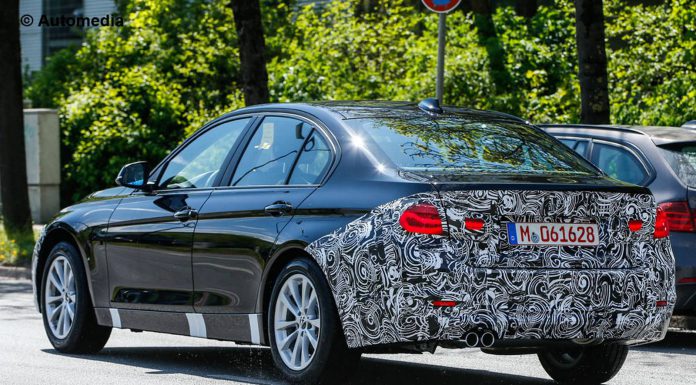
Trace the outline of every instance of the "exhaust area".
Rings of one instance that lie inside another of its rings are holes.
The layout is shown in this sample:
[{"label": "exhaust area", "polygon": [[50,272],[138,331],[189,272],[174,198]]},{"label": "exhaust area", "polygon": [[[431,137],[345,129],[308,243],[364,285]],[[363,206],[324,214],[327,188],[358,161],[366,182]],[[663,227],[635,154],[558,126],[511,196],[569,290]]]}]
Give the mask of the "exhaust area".
[{"label": "exhaust area", "polygon": [[475,332],[470,332],[466,334],[464,341],[468,347],[476,347],[479,345],[480,341],[478,334]]},{"label": "exhaust area", "polygon": [[480,347],[484,348],[491,347],[495,343],[497,338],[493,332],[489,330],[478,330],[474,331],[471,331],[465,334],[463,341],[467,347]]}]

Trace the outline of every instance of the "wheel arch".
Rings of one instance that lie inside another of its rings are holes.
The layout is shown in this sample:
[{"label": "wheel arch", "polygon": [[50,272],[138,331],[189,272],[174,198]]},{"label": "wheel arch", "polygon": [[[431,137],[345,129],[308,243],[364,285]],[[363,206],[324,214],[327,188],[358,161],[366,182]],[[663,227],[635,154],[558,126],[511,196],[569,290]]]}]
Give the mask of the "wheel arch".
[{"label": "wheel arch", "polygon": [[[275,281],[284,267],[290,262],[300,257],[304,257],[316,264],[316,259],[309,253],[305,249],[307,243],[297,241],[288,243],[277,249],[267,263],[259,290],[259,293],[256,306],[258,313],[262,314],[264,340],[269,342],[268,335],[268,327],[267,312]],[[328,280],[328,277],[323,277]]]},{"label": "wheel arch", "polygon": [[[89,271],[85,252],[78,240],[77,234],[74,229],[63,223],[53,223],[46,228],[45,232],[37,245],[35,265],[33,274],[34,278],[34,292],[36,304],[39,312],[42,312],[41,303],[39,299],[43,289],[43,284],[42,280],[45,267],[50,252],[59,242],[66,242],[71,244],[77,249],[84,264],[85,272]],[[91,297],[91,281],[88,276],[88,280],[90,291],[90,299]]]}]

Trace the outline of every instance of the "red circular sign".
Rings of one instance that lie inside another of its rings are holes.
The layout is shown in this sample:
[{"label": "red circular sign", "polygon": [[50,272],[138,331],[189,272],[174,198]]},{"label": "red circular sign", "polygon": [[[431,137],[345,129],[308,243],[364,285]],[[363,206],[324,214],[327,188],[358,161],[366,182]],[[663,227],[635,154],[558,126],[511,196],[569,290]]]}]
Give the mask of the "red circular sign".
[{"label": "red circular sign", "polygon": [[451,11],[455,8],[460,4],[461,0],[422,0],[423,4],[430,10],[434,12],[441,13],[446,13]]}]

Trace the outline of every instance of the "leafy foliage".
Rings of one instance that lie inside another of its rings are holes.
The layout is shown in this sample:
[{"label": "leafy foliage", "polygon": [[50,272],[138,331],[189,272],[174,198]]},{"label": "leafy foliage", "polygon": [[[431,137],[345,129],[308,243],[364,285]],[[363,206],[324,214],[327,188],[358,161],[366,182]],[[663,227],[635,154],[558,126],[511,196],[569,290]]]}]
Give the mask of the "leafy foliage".
[{"label": "leafy foliage", "polygon": [[8,264],[11,265],[28,265],[31,261],[31,257],[33,249],[35,233],[31,232],[28,234],[22,234],[15,239],[9,237],[5,231],[1,221],[0,222],[0,265]]},{"label": "leafy foliage", "polygon": [[65,199],[74,201],[99,188],[113,184],[114,177],[123,164],[140,159],[156,163],[189,133],[206,121],[224,111],[240,107],[240,93],[235,83],[238,66],[235,31],[231,12],[222,1],[192,0],[166,0],[160,1],[132,0],[121,5],[121,14],[126,15],[126,25],[121,28],[101,28],[90,32],[71,63],[66,53],[53,58],[28,92],[35,102],[44,103],[46,97],[59,106],[63,138],[64,189],[70,193]]},{"label": "leafy foliage", "polygon": [[[55,55],[33,82],[27,93],[37,106],[59,106],[63,130],[64,178],[70,201],[97,189],[110,185],[120,166],[135,159],[156,162],[187,135],[212,117],[243,105],[237,78],[239,65],[233,16],[225,0],[128,0],[121,2],[121,13],[128,22],[121,28],[100,28],[89,33],[83,47]],[[297,8],[292,0],[263,0],[263,9],[271,99],[275,101],[362,99],[420,100],[435,93],[437,15],[425,12],[414,0],[382,0],[374,13],[361,10],[359,0],[341,1]],[[535,122],[578,122],[580,107],[573,4],[571,0],[555,0],[542,3],[533,18],[517,16],[510,2],[499,2],[492,15],[478,15],[460,10],[449,15],[445,99],[448,104],[509,112]],[[612,118],[618,124],[678,125],[696,117],[696,13],[689,0],[631,2],[630,6],[619,0],[605,1]]]},{"label": "leafy foliage", "polygon": [[609,63],[610,91],[612,110],[612,121],[616,123],[631,124],[678,126],[696,117],[696,8],[692,0],[671,0],[655,6],[638,5],[627,7],[620,1],[616,0],[609,3],[607,12],[610,19],[607,28],[607,34],[612,46]]}]

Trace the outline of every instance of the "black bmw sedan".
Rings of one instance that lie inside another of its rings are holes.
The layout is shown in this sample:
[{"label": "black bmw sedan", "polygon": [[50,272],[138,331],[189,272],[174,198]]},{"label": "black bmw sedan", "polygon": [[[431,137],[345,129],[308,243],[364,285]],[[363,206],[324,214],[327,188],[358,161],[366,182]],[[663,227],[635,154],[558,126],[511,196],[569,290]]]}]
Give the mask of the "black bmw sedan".
[{"label": "black bmw sedan", "polygon": [[59,352],[94,353],[105,345],[113,328],[152,331],[270,346],[275,363],[290,382],[316,383],[349,373],[363,352],[432,352],[436,348],[478,347],[491,354],[536,353],[548,375],[561,382],[603,383],[617,373],[627,356],[628,346],[663,339],[675,301],[674,265],[665,218],[647,189],[611,179],[551,136],[517,118],[498,113],[442,107],[428,99],[420,104],[383,102],[340,102],[262,105],[234,111],[207,124],[153,168],[142,162],[126,165],[115,181],[121,186],[92,194],[81,203],[64,209],[43,231],[33,256],[34,291],[49,340]]}]

